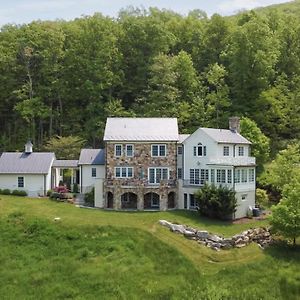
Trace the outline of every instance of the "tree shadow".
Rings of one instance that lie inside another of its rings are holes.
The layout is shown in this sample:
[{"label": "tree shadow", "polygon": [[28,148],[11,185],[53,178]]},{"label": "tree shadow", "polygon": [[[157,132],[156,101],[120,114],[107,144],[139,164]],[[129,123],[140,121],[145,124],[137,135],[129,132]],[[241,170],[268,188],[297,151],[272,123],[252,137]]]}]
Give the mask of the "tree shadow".
[{"label": "tree shadow", "polygon": [[295,245],[288,244],[287,242],[283,241],[277,241],[272,245],[264,250],[265,254],[269,255],[276,259],[288,262],[293,261],[299,263],[300,263],[300,246],[299,244]]}]

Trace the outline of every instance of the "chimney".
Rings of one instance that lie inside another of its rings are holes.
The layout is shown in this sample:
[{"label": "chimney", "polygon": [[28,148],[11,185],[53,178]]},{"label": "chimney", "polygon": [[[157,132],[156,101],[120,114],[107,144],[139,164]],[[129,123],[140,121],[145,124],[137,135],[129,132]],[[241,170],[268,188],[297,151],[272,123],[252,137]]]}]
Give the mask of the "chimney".
[{"label": "chimney", "polygon": [[33,145],[29,139],[28,141],[25,145],[25,153],[28,154],[32,153],[33,151]]},{"label": "chimney", "polygon": [[236,133],[240,133],[240,118],[238,117],[230,117],[229,120],[229,128],[232,132]]}]

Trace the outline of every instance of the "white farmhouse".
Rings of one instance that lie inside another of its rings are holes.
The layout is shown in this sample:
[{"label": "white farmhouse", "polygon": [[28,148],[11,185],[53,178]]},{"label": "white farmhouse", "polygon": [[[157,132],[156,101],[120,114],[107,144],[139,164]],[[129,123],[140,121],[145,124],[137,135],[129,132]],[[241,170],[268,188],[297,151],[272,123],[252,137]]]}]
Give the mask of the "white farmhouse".
[{"label": "white farmhouse", "polygon": [[51,169],[53,162],[55,159],[55,153],[45,152],[41,153],[32,151],[32,145],[29,141],[25,146],[25,152],[4,152],[0,157],[0,189],[19,190],[23,190],[27,192],[28,196],[34,197],[39,196],[45,196],[47,191],[51,188]]},{"label": "white farmhouse", "polygon": [[184,135],[179,137],[179,142],[177,150],[179,193],[179,198],[178,205],[180,209],[196,209],[196,203],[194,195],[197,190],[206,183],[226,186],[235,190],[237,201],[237,209],[234,218],[238,218],[245,217],[248,209],[255,206],[255,158],[250,156],[250,148],[251,142],[239,134],[239,118],[234,117],[229,120],[229,130],[224,129],[200,128],[190,135]]},{"label": "white farmhouse", "polygon": [[85,193],[90,192],[95,185],[96,180],[105,178],[105,149],[82,149],[80,155],[78,163],[80,173],[80,177],[79,184],[81,193]]}]

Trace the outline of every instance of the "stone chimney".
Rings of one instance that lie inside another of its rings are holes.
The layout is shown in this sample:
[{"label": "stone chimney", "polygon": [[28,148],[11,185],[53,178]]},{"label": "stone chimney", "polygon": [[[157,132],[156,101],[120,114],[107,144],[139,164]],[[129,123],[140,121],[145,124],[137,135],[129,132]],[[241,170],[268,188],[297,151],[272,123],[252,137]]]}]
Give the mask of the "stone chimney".
[{"label": "stone chimney", "polygon": [[33,145],[29,139],[28,141],[25,145],[25,153],[28,154],[32,153],[33,151]]},{"label": "stone chimney", "polygon": [[232,132],[239,133],[240,133],[240,118],[238,117],[230,117],[229,120],[229,128]]}]

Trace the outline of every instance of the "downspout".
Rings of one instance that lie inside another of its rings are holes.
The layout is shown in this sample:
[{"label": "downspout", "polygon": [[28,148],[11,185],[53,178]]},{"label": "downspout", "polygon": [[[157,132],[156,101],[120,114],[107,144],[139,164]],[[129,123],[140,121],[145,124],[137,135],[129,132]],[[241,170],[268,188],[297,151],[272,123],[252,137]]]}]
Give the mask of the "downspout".
[{"label": "downspout", "polygon": [[80,165],[80,171],[81,169],[80,176],[80,191],[82,194],[82,184],[83,186],[82,181],[83,178],[82,173],[82,165]]},{"label": "downspout", "polygon": [[46,174],[44,174],[44,196],[46,196]]}]

